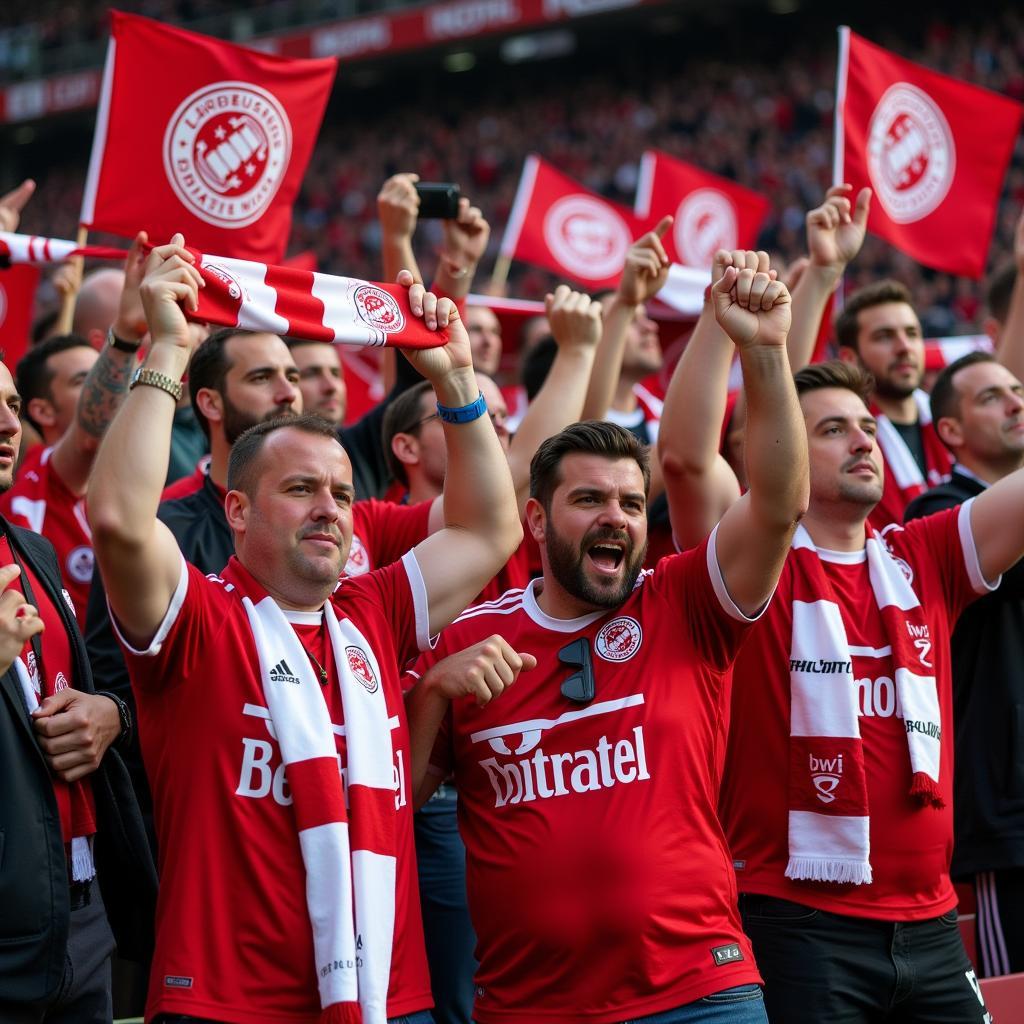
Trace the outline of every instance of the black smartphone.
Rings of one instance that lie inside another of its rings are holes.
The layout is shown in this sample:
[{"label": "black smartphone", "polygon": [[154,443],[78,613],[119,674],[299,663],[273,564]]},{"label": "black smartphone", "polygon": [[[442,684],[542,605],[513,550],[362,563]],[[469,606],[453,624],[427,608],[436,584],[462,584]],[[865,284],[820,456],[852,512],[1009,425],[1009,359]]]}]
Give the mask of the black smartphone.
[{"label": "black smartphone", "polygon": [[452,183],[436,183],[418,182],[415,187],[420,200],[420,206],[418,215],[420,219],[455,219],[458,214],[460,195],[459,185]]}]

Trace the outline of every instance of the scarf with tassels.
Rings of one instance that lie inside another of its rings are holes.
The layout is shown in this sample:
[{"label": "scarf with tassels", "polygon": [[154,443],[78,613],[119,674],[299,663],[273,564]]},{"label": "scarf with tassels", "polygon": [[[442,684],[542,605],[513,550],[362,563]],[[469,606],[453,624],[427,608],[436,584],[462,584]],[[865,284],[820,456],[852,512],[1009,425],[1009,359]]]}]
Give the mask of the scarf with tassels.
[{"label": "scarf with tassels", "polygon": [[[869,854],[869,812],[863,746],[858,719],[858,692],[852,669],[852,653],[836,597],[808,532],[799,526],[793,542],[793,619],[790,662],[791,704],[789,786],[789,860],[785,875],[791,879],[864,884],[872,881]],[[935,675],[918,675],[911,669],[921,664],[912,637],[927,635],[926,622],[918,599],[897,561],[890,555],[883,538],[869,527],[866,545],[869,580],[891,650],[898,701],[907,722],[940,722]],[[939,792],[940,734],[937,724],[933,732],[913,730],[907,732],[908,754],[913,774],[910,796],[924,805],[944,806]]]}]

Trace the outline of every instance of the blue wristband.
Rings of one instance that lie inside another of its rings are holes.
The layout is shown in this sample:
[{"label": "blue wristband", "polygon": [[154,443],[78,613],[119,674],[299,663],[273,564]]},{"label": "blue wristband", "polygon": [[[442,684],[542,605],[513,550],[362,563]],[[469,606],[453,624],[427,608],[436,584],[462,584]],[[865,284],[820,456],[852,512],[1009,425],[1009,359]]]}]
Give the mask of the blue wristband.
[{"label": "blue wristband", "polygon": [[437,402],[437,413],[442,421],[452,424],[464,424],[475,420],[486,414],[487,406],[483,394],[479,393],[478,397],[473,403],[460,407],[447,407]]}]

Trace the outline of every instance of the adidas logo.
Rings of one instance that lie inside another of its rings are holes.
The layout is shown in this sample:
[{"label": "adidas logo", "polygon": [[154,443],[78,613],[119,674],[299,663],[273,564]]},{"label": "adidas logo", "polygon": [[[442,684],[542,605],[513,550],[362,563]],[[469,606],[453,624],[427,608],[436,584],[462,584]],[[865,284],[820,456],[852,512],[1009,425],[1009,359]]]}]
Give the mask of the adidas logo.
[{"label": "adidas logo", "polygon": [[271,681],[278,682],[286,682],[298,685],[300,681],[298,677],[292,674],[292,671],[285,660],[282,659],[270,670],[269,677]]}]

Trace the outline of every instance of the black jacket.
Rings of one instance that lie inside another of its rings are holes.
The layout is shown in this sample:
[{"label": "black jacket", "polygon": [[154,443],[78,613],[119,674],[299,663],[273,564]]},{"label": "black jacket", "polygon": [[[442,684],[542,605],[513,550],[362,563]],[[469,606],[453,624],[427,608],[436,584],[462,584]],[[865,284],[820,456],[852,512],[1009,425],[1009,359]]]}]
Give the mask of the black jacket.
[{"label": "black jacket", "polygon": [[[56,798],[47,765],[37,742],[14,666],[0,677],[0,781],[0,1001],[29,1002],[51,997],[63,976],[69,925],[68,867]],[[145,960],[151,953],[156,893],[156,872],[128,775],[118,753],[109,749],[99,769],[89,777],[95,799],[98,829],[94,849],[98,877],[108,917],[122,957]],[[20,559],[31,568],[61,618],[69,638],[74,668],[73,687],[84,692],[95,692],[85,647],[74,616],[64,598],[57,560],[52,545],[44,538],[14,526],[7,526],[8,539]]]},{"label": "black jacket", "polygon": [[[216,487],[207,476],[202,487],[192,495],[160,504],[158,517],[172,532],[186,560],[205,573],[220,573],[234,552],[233,538],[223,510],[223,502]],[[85,633],[88,652],[94,675],[101,689],[116,693],[135,712],[135,704],[125,660],[110,623],[105,591],[98,569],[94,574],[88,602]],[[152,799],[139,748],[137,731],[132,746],[123,753],[155,850],[155,840],[152,827]]]},{"label": "black jacket", "polygon": [[[953,877],[966,877],[982,871],[1024,867],[1024,561],[1005,573],[999,590],[974,602],[963,612],[952,634],[952,669],[954,693],[955,772],[954,783],[955,846],[952,867]],[[983,485],[954,468],[950,480],[913,500],[905,512],[906,521],[953,507],[984,491]]]}]

